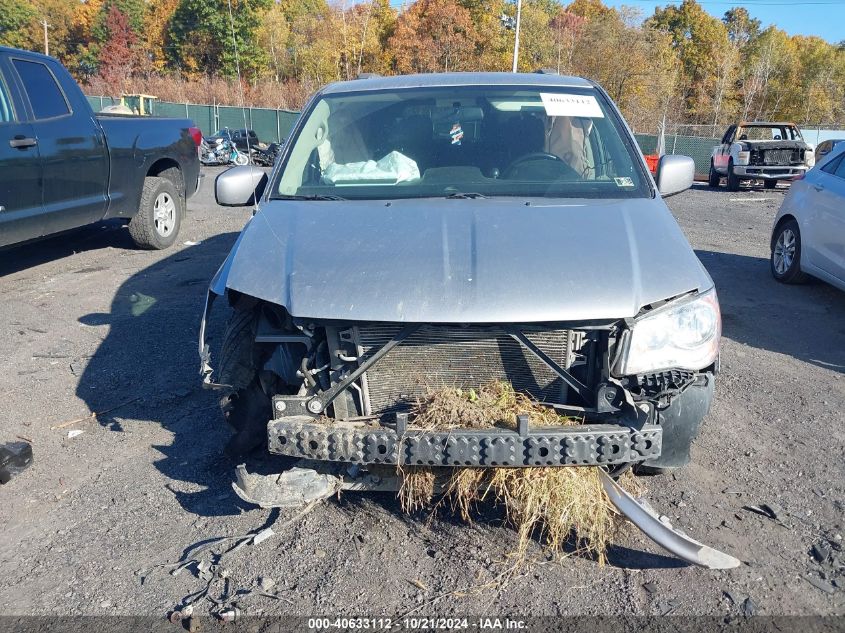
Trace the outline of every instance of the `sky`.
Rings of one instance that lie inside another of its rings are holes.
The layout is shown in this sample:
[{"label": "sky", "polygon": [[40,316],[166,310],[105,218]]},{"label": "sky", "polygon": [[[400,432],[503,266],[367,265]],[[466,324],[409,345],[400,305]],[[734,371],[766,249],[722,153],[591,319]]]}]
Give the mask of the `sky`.
[{"label": "sky", "polygon": [[[721,18],[726,10],[734,6],[745,7],[753,17],[759,19],[763,28],[773,24],[790,35],[816,35],[834,44],[845,40],[845,0],[809,0],[805,3],[794,0],[749,0],[734,2],[727,0],[698,0],[705,10],[717,17]],[[606,5],[617,7],[623,5],[634,6],[641,9],[645,17],[650,16],[656,7],[668,4],[680,4],[680,2],[655,2],[651,0],[603,0]]]}]

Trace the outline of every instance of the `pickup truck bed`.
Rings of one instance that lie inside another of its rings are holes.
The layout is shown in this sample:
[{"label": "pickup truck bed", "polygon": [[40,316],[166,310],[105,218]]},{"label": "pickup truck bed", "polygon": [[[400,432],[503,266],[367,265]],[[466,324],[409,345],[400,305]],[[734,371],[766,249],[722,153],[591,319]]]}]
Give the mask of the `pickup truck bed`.
[{"label": "pickup truck bed", "polygon": [[197,148],[201,135],[190,120],[95,114],[72,77],[55,59],[34,53],[0,47],[0,247],[31,240],[109,218],[128,218],[129,230],[139,247],[164,249],[175,242],[186,208],[186,199],[197,190],[200,169]]}]

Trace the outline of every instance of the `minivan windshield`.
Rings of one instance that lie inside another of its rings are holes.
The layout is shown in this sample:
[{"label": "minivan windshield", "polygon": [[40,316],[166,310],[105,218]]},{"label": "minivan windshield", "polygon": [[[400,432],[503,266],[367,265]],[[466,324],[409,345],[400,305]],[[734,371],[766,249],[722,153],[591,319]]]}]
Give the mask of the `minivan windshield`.
[{"label": "minivan windshield", "polygon": [[578,198],[644,197],[651,194],[643,170],[620,120],[599,92],[592,89],[512,86],[442,86],[430,88],[405,88],[326,94],[314,101],[304,116],[271,189],[271,199],[392,199],[434,197],[477,198],[499,196]]}]

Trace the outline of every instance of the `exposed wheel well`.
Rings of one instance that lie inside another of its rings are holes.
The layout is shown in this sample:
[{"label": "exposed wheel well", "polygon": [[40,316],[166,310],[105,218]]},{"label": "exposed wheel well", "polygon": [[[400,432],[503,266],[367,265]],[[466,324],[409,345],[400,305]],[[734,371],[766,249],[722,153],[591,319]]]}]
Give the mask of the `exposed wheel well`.
[{"label": "exposed wheel well", "polygon": [[779,219],[772,232],[770,240],[770,250],[773,250],[778,229],[785,223],[789,221],[794,221],[798,224],[797,218],[790,214],[786,214]]},{"label": "exposed wheel well", "polygon": [[184,177],[180,166],[174,159],[164,158],[155,162],[149,169],[146,175],[148,177],[162,177],[171,180],[177,188],[181,195],[184,197],[185,191]]}]

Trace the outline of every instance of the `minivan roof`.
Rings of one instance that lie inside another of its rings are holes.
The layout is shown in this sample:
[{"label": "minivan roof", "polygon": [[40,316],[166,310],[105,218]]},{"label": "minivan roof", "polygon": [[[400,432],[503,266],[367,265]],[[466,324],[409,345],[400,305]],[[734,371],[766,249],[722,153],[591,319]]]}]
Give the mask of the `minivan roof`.
[{"label": "minivan roof", "polygon": [[593,84],[585,79],[578,77],[539,73],[459,72],[461,73],[438,73],[403,75],[384,77],[369,77],[365,79],[337,82],[328,85],[320,92],[325,95],[351,92],[447,86],[522,86],[539,87],[594,88]]}]

